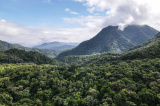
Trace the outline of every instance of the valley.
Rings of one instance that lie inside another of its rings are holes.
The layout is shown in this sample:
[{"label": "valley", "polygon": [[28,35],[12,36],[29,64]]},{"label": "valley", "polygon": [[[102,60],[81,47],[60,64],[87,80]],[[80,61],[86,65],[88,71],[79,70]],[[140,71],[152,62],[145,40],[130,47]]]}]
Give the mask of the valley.
[{"label": "valley", "polygon": [[0,106],[160,106],[160,9],[160,0],[0,0]]},{"label": "valley", "polygon": [[[160,106],[160,33],[156,30],[148,26],[136,26],[129,26],[123,31],[118,30],[117,27],[109,26],[103,29],[98,35],[87,41],[83,42],[76,47],[69,50],[63,51],[56,57],[56,50],[43,49],[25,48],[21,46],[17,46],[1,41],[0,46],[0,105],[9,106],[79,106]],[[55,54],[51,54],[53,50]]]}]

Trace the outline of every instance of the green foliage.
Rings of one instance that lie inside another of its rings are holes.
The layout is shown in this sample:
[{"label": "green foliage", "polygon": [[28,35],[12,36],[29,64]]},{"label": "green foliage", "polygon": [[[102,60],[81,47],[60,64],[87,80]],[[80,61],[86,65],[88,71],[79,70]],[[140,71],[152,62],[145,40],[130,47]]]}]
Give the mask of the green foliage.
[{"label": "green foliage", "polygon": [[121,54],[111,53],[96,53],[98,54],[88,55],[79,55],[67,56],[60,59],[57,59],[60,61],[68,64],[69,65],[75,64],[79,65],[88,64],[88,61],[92,61],[93,64],[93,61],[98,60],[99,60],[99,59],[104,57],[108,59],[108,60],[112,58],[112,60],[115,56],[119,56]]},{"label": "green foliage", "polygon": [[89,55],[97,53],[109,52],[118,53],[122,53],[130,49],[130,48],[143,43],[153,37],[158,33],[158,31],[146,25],[142,26],[134,25],[129,25],[122,31],[118,29],[118,26],[109,26],[103,29],[94,37],[89,40],[83,42],[79,44],[76,48],[66,51],[62,52],[55,58],[60,59],[67,56],[74,55]]},{"label": "green foliage", "polygon": [[142,105],[155,106],[160,103],[159,99],[160,85],[159,86],[160,81],[159,76],[160,78],[160,67],[156,64],[160,64],[160,58],[144,60],[131,60],[125,61],[115,64],[100,65],[98,66],[94,65],[94,64],[81,67],[74,65],[68,66],[70,67],[65,66],[43,65],[29,64],[25,63],[15,64],[4,64],[0,65],[0,97],[1,99],[0,104],[5,105],[15,104],[18,105],[33,105],[40,106],[44,105],[53,106],[83,106],[87,105],[92,106],[96,105],[103,106],[107,105],[110,106],[138,106]]},{"label": "green foliage", "polygon": [[144,49],[140,49],[139,51],[139,49],[135,51],[129,52],[125,54],[124,53],[121,57],[122,60],[127,60],[140,59],[144,59],[148,58],[151,59],[156,58],[160,58],[160,53],[159,55],[160,51],[160,43],[159,45],[155,45],[147,48],[143,50]]},{"label": "green foliage", "polygon": [[5,105],[6,104],[7,105],[11,105],[12,103],[13,98],[8,94],[4,93],[3,93],[1,94],[0,95],[0,104]]},{"label": "green foliage", "polygon": [[38,52],[42,54],[46,55],[53,58],[54,57],[58,55],[59,53],[59,51],[52,50],[46,49],[31,48],[24,47],[20,45],[16,44],[11,44],[0,40],[0,51],[6,51],[7,50],[16,48],[17,49],[28,51]]},{"label": "green foliage", "polygon": [[22,50],[12,49],[5,52],[0,52],[1,63],[5,63],[5,60],[11,64],[0,64],[0,105],[13,105],[17,106],[21,105],[38,106],[103,106],[159,106],[160,102],[160,59],[159,55],[160,51],[160,46],[157,45],[153,47],[149,47],[144,50],[140,50],[136,51],[128,52],[122,55],[110,53],[97,54],[89,56],[74,56],[63,58],[61,61],[71,64],[66,66],[58,66],[53,63],[55,65],[43,64],[47,62],[51,64],[53,60],[38,53],[32,52],[26,52]]},{"label": "green foliage", "polygon": [[59,63],[55,60],[39,53],[37,52],[27,52],[23,50],[13,49],[11,49],[4,52],[0,52],[0,63],[27,63],[32,62],[38,64],[57,64]]}]

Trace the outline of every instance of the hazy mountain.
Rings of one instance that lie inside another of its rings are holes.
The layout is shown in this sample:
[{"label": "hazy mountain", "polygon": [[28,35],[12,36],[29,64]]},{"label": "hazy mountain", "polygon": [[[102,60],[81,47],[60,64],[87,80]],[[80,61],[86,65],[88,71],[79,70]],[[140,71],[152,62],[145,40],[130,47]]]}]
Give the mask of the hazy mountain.
[{"label": "hazy mountain", "polygon": [[146,25],[142,26],[134,25],[129,25],[122,31],[118,29],[118,26],[109,26],[101,30],[96,36],[91,39],[87,41],[85,41],[80,44],[75,48],[71,50],[63,52],[56,57],[58,59],[65,56],[72,55],[87,55],[97,53],[108,52],[121,53],[137,45],[141,44],[146,41],[155,36],[158,32],[158,31]]},{"label": "hazy mountain", "polygon": [[64,50],[71,49],[77,46],[79,43],[72,43],[58,42],[53,42],[49,43],[45,43],[40,45],[35,46],[35,48],[44,49],[48,49],[61,51]]},{"label": "hazy mountain", "polygon": [[15,48],[22,50],[31,51],[37,52],[41,53],[50,57],[55,57],[59,52],[54,50],[44,49],[30,48],[24,47],[18,44],[11,44],[7,42],[3,41],[0,40],[0,51],[3,51]]}]

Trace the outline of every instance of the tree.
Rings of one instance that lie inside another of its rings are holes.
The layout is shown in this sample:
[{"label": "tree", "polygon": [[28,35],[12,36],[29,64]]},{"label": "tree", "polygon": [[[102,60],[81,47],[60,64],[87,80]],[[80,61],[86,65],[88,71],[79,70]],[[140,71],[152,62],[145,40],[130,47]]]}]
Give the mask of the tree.
[{"label": "tree", "polygon": [[5,104],[3,105],[7,104],[5,105],[11,105],[13,100],[13,99],[9,94],[3,93],[1,94],[0,95],[0,104]]}]

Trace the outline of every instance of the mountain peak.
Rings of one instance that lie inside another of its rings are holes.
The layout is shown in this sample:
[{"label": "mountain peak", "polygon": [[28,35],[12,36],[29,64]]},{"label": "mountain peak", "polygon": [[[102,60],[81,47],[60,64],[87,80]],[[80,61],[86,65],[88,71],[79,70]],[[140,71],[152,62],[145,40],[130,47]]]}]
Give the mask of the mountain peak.
[{"label": "mountain peak", "polygon": [[105,29],[112,30],[110,29],[114,30],[112,29],[118,29],[118,26],[116,26],[110,25],[106,27],[101,30],[107,30]]},{"label": "mountain peak", "polygon": [[159,32],[154,29],[148,26],[128,25],[123,31],[118,29],[118,26],[108,26],[102,29],[96,36],[91,39],[84,42],[83,42],[75,48],[71,50],[64,52],[60,54],[59,54],[57,58],[69,55],[87,55],[91,54],[96,53],[108,52],[121,53],[126,51],[134,46],[141,44],[146,41],[148,40],[157,34]]}]

